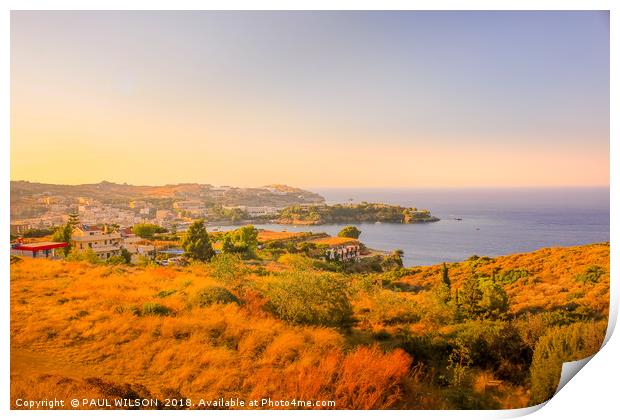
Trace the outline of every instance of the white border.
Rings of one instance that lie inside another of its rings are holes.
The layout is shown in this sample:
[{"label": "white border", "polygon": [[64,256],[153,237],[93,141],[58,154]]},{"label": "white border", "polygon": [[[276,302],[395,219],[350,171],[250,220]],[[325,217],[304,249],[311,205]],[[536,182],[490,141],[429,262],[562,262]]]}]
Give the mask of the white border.
[{"label": "white border", "polygon": [[[0,184],[3,200],[0,210],[4,223],[0,223],[0,235],[7,239],[9,235],[9,205],[10,89],[9,53],[10,45],[10,10],[202,10],[262,9],[267,10],[344,10],[351,9],[376,10],[611,10],[611,116],[619,115],[617,74],[619,74],[618,57],[618,28],[620,20],[616,15],[620,10],[617,1],[609,0],[524,0],[520,1],[482,0],[446,0],[442,1],[396,0],[373,1],[369,0],[300,0],[294,1],[272,0],[179,0],[175,1],[157,0],[144,1],[98,0],[89,1],[69,0],[48,1],[40,0],[6,1],[6,8],[1,20],[3,94],[1,127],[3,135],[0,156],[0,177],[5,181]],[[578,380],[571,381],[543,409],[533,414],[531,418],[608,418],[609,414],[618,412],[617,386],[620,369],[617,355],[620,355],[620,341],[614,336],[583,370]],[[510,411],[379,411],[295,412],[294,416],[300,418],[333,416],[343,418],[350,415],[363,418],[382,416],[408,418],[462,418],[469,419],[502,418],[518,416],[530,411],[526,409]],[[3,286],[0,294],[3,298],[2,337],[0,369],[0,413],[7,414],[9,404],[9,356],[10,340],[8,283],[9,279],[8,248],[2,247],[1,252]],[[618,156],[618,118],[611,118],[610,158],[611,162],[611,240],[614,244],[618,238],[618,228],[614,218],[618,211],[618,172],[613,168],[620,168]],[[92,411],[86,414],[93,418],[107,418],[112,416],[165,417],[178,418],[199,415],[199,412],[117,412]],[[248,416],[258,418],[290,417],[290,412],[275,411],[257,412],[230,411],[201,413],[210,417],[236,418]],[[85,412],[48,412],[14,411],[7,415],[17,418],[83,418]],[[617,272],[618,253],[611,252],[612,277],[612,309],[609,322],[615,325],[619,288]]]}]

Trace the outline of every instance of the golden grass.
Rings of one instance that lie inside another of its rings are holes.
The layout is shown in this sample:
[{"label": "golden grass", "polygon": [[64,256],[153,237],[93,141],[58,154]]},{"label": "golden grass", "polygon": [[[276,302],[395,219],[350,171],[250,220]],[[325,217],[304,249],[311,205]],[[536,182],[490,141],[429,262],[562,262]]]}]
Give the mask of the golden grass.
[{"label": "golden grass", "polygon": [[[494,270],[498,276],[510,270],[525,269],[529,274],[510,284],[502,284],[509,297],[510,309],[514,313],[565,308],[568,304],[583,305],[603,314],[608,314],[609,306],[609,286],[610,250],[609,243],[596,244],[563,248],[544,248],[534,252],[497,257],[488,262],[479,264],[476,270],[480,275],[490,276]],[[399,280],[404,284],[429,290],[441,280],[441,265],[426,267],[417,267],[414,273]],[[449,275],[452,282],[453,293],[459,287],[464,279],[471,275],[472,264],[466,261],[458,263],[448,263]],[[593,265],[601,266],[606,271],[595,285],[577,281],[574,277]]]},{"label": "golden grass", "polygon": [[304,236],[304,233],[296,232],[274,231],[264,230],[260,230],[258,234],[258,242],[265,242],[277,240],[286,240],[298,237]]},{"label": "golden grass", "polygon": [[337,246],[350,245],[354,245],[359,244],[358,240],[353,238],[339,237],[322,237],[324,238],[319,238],[308,241],[309,242],[314,243],[318,245]]},{"label": "golden grass", "polygon": [[[119,394],[123,384],[157,398],[163,398],[170,392],[197,400],[236,397],[249,399],[254,397],[332,399],[338,402],[336,408],[376,408],[392,406],[399,399],[401,382],[408,369],[410,358],[401,351],[386,353],[376,347],[347,349],[343,336],[335,329],[291,326],[253,308],[252,302],[258,297],[237,292],[247,305],[215,305],[203,308],[190,306],[191,297],[201,288],[219,284],[211,277],[208,266],[196,265],[185,268],[142,268],[91,266],[85,263],[24,260],[11,266],[11,399],[75,395],[80,398]],[[169,308],[173,316],[137,316],[132,312],[147,302],[156,302]]]},{"label": "golden grass", "polygon": [[[406,327],[411,335],[448,334],[455,328],[437,308],[432,289],[441,280],[440,266],[416,267],[410,274],[393,282],[401,292],[375,286],[352,293],[351,302],[357,323],[348,333],[330,328],[291,325],[274,318],[264,307],[267,301],[260,291],[270,279],[249,273],[244,274],[245,283],[221,284],[207,264],[193,264],[187,267],[139,267],[92,265],[85,263],[25,259],[11,265],[11,397],[28,399],[85,397],[98,398],[136,394],[149,398],[183,397],[195,400],[224,398],[323,399],[336,401],[336,408],[449,408],[438,387],[418,377],[419,362],[400,350],[394,349],[399,328]],[[477,273],[484,275],[526,269],[528,274],[504,286],[509,296],[511,313],[562,308],[571,305],[587,306],[604,315],[609,311],[609,244],[595,244],[577,247],[544,249],[532,253],[507,256],[477,263]],[[496,383],[493,371],[474,372],[472,391],[492,396],[506,408],[523,407],[527,401],[526,386]],[[197,291],[210,286],[226,287],[242,301],[241,305],[234,304],[199,307],[194,304]],[[471,272],[472,262],[448,264],[454,292]],[[597,283],[578,282],[574,277],[595,264],[605,271]],[[157,303],[169,309],[169,316],[136,315],[145,303]],[[271,263],[269,271],[292,269],[284,264]],[[353,289],[361,284],[361,277],[351,276]],[[243,287],[251,282],[260,287]]]}]

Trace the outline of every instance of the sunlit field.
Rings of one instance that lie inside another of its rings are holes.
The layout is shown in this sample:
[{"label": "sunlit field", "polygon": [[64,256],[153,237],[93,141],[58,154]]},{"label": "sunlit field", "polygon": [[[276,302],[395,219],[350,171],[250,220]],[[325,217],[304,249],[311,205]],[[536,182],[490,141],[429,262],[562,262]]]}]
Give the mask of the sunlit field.
[{"label": "sunlit field", "polygon": [[[367,274],[349,274],[327,271],[305,256],[289,255],[269,264],[249,265],[234,257],[217,257],[212,263],[193,263],[186,267],[106,265],[15,258],[11,264],[11,399],[92,398],[216,399],[220,398],[334,400],[336,409],[419,408],[514,408],[542,402],[557,383],[561,361],[584,357],[597,351],[605,331],[609,304],[609,243],[578,247],[545,249],[531,253],[494,258],[478,257],[445,266],[452,285],[442,290],[443,266],[422,267]],[[467,312],[466,284],[472,276],[504,289],[507,300],[484,289],[476,314]]]}]

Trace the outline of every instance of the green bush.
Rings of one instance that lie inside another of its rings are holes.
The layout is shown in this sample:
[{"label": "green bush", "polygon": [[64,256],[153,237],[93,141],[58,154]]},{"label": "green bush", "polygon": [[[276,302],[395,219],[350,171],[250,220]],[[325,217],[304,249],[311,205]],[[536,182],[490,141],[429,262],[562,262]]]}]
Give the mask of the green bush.
[{"label": "green bush", "polygon": [[172,311],[167,307],[156,302],[147,302],[142,305],[141,312],[142,316],[165,316],[170,315]]},{"label": "green bush", "polygon": [[303,324],[346,327],[350,325],[352,310],[348,295],[348,282],[339,277],[331,275],[309,271],[297,271],[284,273],[276,277],[268,286],[266,294],[269,299],[269,305],[273,313],[281,319],[297,324]]},{"label": "green bush", "polygon": [[155,297],[164,298],[176,293],[176,291],[175,289],[172,289],[168,290],[162,290],[155,295]]},{"label": "green bush", "polygon": [[197,294],[194,299],[194,303],[198,306],[202,307],[209,306],[215,304],[227,304],[234,303],[239,304],[239,299],[232,293],[228,289],[221,287],[213,286],[215,287],[207,287],[200,290]]},{"label": "green bush", "polygon": [[580,282],[586,284],[596,284],[600,279],[600,277],[606,273],[605,269],[597,265],[593,265],[588,267],[587,267],[585,271],[575,276],[575,281]]},{"label": "green bush", "polygon": [[580,359],[591,356],[599,350],[606,332],[606,322],[590,323],[577,323],[565,326],[552,328],[546,335],[542,336],[536,345],[530,370],[532,386],[530,400],[532,405],[540,404],[550,399],[554,394],[559,383],[563,363]]},{"label": "green bush", "polygon": [[481,280],[479,285],[481,293],[481,298],[478,304],[482,314],[484,317],[495,319],[501,316],[507,312],[509,308],[507,295],[503,288],[495,282],[495,277],[491,277],[493,278]]},{"label": "green bush", "polygon": [[236,280],[240,280],[246,272],[246,269],[239,256],[234,254],[219,254],[211,260],[210,264],[213,269],[214,276],[226,283],[231,283]]},{"label": "green bush", "polygon": [[91,248],[89,248],[81,251],[76,249],[72,250],[66,258],[67,261],[84,261],[93,264],[98,264],[102,262]]},{"label": "green bush", "polygon": [[524,372],[526,372],[531,360],[531,350],[523,340],[517,329],[510,323],[502,321],[476,320],[459,325],[453,334],[458,341],[468,350],[473,366],[494,371],[499,378],[519,382],[524,379]]},{"label": "green bush", "polygon": [[511,284],[522,278],[528,277],[531,273],[526,269],[517,268],[519,269],[512,269],[505,271],[501,273],[497,276],[497,282],[504,285]]},{"label": "green bush", "polygon": [[116,255],[118,256],[113,256],[108,258],[105,260],[105,264],[110,265],[118,265],[125,264],[127,263],[125,258],[121,255]]}]

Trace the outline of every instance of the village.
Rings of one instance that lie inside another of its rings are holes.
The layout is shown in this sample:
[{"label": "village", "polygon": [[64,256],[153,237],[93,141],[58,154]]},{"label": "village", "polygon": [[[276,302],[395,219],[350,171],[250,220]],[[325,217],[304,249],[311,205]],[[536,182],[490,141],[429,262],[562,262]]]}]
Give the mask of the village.
[{"label": "village", "polygon": [[[11,255],[17,257],[52,259],[83,258],[91,261],[134,264],[155,263],[161,265],[184,265],[189,263],[181,240],[190,224],[203,223],[203,219],[184,219],[183,229],[171,231],[160,224],[149,223],[151,219],[139,218],[125,220],[123,224],[104,222],[99,218],[93,220],[87,212],[83,210],[62,217],[63,224],[46,230],[45,226],[38,228],[40,232],[50,234],[36,237],[27,237],[33,230],[22,231],[26,236],[17,233],[11,242]],[[252,257],[256,257],[254,251],[260,252],[262,256],[269,255],[279,256],[283,253],[301,253],[318,260],[336,262],[358,262],[361,258],[379,255],[380,251],[368,250],[357,238],[361,232],[357,231],[352,235],[344,235],[332,237],[324,233],[275,231],[255,229],[251,224],[241,228],[211,231],[210,236],[215,254],[226,253],[226,237],[241,229],[250,232],[251,242],[243,245],[243,249],[252,248]],[[183,201],[178,207],[179,212],[191,212],[195,218],[204,214]],[[128,222],[138,222],[131,226],[127,226]],[[77,209],[86,209],[85,205]],[[133,206],[140,205],[132,202]],[[86,220],[82,222],[82,215]],[[238,247],[235,252],[240,253]]]}]

